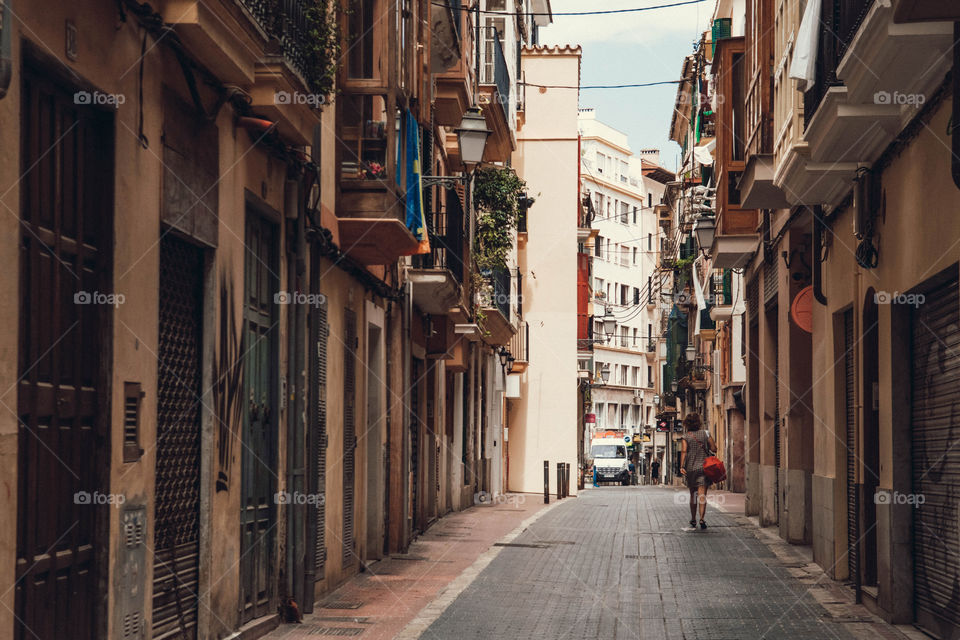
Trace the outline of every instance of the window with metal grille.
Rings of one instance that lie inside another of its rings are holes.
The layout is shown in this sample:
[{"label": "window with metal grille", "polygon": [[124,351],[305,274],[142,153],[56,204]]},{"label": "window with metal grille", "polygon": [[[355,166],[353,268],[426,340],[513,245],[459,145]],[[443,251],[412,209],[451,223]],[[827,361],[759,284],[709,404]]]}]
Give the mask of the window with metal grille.
[{"label": "window with metal grille", "polygon": [[143,394],[140,383],[132,382],[124,382],[124,409],[123,432],[123,462],[135,462],[139,460],[143,452],[139,445],[140,439],[140,412]]}]

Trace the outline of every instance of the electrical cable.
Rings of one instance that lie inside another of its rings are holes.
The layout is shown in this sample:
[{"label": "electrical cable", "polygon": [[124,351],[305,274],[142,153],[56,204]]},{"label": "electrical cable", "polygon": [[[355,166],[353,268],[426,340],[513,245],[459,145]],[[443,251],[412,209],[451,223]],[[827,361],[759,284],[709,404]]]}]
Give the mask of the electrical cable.
[{"label": "electrical cable", "polygon": [[661,81],[642,83],[623,84],[615,85],[580,85],[576,86],[570,85],[547,85],[532,83],[522,81],[517,84],[531,87],[550,89],[575,89],[580,90],[603,89],[643,88],[647,87],[671,84],[680,84],[683,80],[671,80],[667,81]]},{"label": "electrical cable", "polygon": [[[566,16],[581,16],[606,15],[628,13],[648,11],[702,3],[707,0],[683,0],[666,4],[643,7],[619,9],[590,11],[566,12],[517,12],[486,10],[479,10],[480,14],[503,16],[545,16],[549,17]],[[460,11],[476,13],[477,9],[464,6],[460,6]],[[446,2],[431,2],[434,6],[449,7]]]}]

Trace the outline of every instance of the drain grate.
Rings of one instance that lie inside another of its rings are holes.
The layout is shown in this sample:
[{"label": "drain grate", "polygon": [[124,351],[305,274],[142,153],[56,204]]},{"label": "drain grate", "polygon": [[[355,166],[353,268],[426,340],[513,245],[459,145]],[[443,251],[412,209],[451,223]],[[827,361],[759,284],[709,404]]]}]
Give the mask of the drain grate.
[{"label": "drain grate", "polygon": [[544,549],[549,548],[547,544],[508,543],[501,543],[497,542],[492,546],[506,547],[523,548],[540,549]]},{"label": "drain grate", "polygon": [[363,602],[355,601],[331,601],[321,605],[321,608],[326,609],[357,609],[363,606]]},{"label": "drain grate", "polygon": [[329,622],[344,622],[362,624],[370,624],[370,618],[363,616],[320,616],[318,617],[314,617],[314,620]]},{"label": "drain grate", "polygon": [[321,636],[338,636],[342,637],[353,636],[357,636],[363,633],[364,629],[358,628],[336,627],[331,627],[317,626],[310,629],[307,633],[307,635]]}]

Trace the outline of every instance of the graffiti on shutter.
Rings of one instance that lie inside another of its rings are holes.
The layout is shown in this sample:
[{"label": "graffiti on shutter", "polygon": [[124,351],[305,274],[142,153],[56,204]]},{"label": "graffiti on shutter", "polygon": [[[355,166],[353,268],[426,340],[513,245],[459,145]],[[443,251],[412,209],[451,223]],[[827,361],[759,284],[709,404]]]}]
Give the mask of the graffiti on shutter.
[{"label": "graffiti on shutter", "polygon": [[960,553],[960,529],[957,525],[960,511],[960,448],[955,446],[960,438],[960,321],[958,283],[955,275],[951,279],[925,294],[925,302],[912,311],[912,460],[913,492],[925,499],[913,510],[914,578],[914,598],[917,621],[940,637],[960,637],[960,585],[957,558]]}]

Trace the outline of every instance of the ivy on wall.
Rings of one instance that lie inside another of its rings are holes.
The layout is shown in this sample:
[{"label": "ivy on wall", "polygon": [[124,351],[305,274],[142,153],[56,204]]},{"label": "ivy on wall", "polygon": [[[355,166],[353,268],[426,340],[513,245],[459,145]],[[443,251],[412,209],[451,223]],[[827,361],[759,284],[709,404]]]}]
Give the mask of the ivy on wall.
[{"label": "ivy on wall", "polygon": [[485,272],[507,268],[506,258],[513,247],[514,230],[517,226],[520,210],[520,200],[526,189],[526,184],[511,168],[485,168],[477,171],[474,183],[474,202],[477,212],[477,226],[473,252],[478,271]]},{"label": "ivy on wall", "polygon": [[305,67],[306,80],[311,90],[320,95],[327,97],[334,93],[336,85],[335,81],[342,48],[339,15],[343,10],[337,0],[310,0],[306,12]]}]

